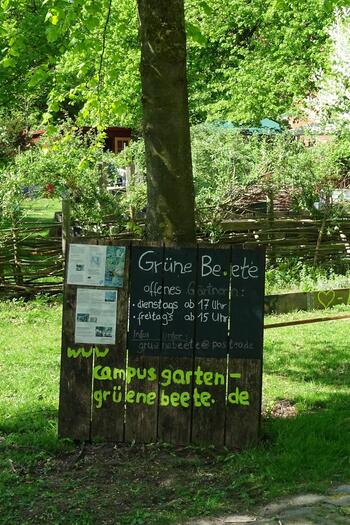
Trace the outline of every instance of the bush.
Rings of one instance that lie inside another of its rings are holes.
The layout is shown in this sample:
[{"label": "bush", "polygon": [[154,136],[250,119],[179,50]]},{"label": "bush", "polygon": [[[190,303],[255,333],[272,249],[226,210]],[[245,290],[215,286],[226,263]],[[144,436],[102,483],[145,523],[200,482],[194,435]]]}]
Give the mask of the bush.
[{"label": "bush", "polygon": [[114,154],[103,152],[100,136],[83,135],[66,123],[54,134],[43,138],[39,145],[30,148],[17,155],[12,162],[7,164],[0,174],[2,184],[0,192],[1,211],[3,221],[13,221],[14,215],[18,218],[22,212],[22,204],[26,198],[39,196],[56,197],[69,199],[72,205],[72,217],[81,227],[89,227],[93,225],[101,225],[107,218],[120,219],[122,229],[122,211],[116,198],[107,190],[108,180],[114,177],[117,169]]},{"label": "bush", "polygon": [[289,258],[290,259],[279,260],[276,268],[266,270],[265,294],[269,294],[293,292],[305,292],[319,290],[325,290],[341,288],[349,288],[350,284],[350,270],[345,268],[324,267],[320,266],[314,267],[313,265],[305,263],[297,259]]}]

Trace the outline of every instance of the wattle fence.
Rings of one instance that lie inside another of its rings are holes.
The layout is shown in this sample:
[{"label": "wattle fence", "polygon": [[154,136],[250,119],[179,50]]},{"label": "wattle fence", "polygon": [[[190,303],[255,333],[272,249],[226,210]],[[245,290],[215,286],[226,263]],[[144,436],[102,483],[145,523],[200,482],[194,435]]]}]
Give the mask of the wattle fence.
[{"label": "wattle fence", "polygon": [[[325,265],[348,265],[350,261],[350,217],[322,220],[316,220],[310,217],[279,217],[271,221],[265,216],[251,218],[238,217],[222,221],[219,227],[218,236],[221,243],[250,247],[263,246],[267,248],[267,259],[273,261],[287,257],[296,257],[301,260],[316,264],[321,263]],[[61,224],[54,221],[43,221],[30,223],[18,224],[14,228],[0,229],[0,297],[28,297],[38,293],[57,293],[62,291],[64,259],[62,253]],[[133,234],[114,234],[115,225],[106,225],[103,234],[96,231],[79,233],[84,236],[129,240],[137,240]],[[199,231],[198,242],[208,242],[209,236],[205,233]]]},{"label": "wattle fence", "polygon": [[246,219],[234,219],[223,221],[221,225],[222,234],[220,242],[236,244],[262,245],[267,247],[267,255],[274,258],[287,257],[297,257],[302,260],[316,263],[321,262],[350,261],[350,217],[343,218],[320,220],[316,220],[312,218],[286,217],[278,217],[272,221],[265,217]]},{"label": "wattle fence", "polygon": [[53,293],[61,291],[63,280],[63,263],[61,233],[59,224],[53,221],[43,221],[31,223],[18,224],[14,227],[0,230],[0,297],[25,297],[41,292]]}]

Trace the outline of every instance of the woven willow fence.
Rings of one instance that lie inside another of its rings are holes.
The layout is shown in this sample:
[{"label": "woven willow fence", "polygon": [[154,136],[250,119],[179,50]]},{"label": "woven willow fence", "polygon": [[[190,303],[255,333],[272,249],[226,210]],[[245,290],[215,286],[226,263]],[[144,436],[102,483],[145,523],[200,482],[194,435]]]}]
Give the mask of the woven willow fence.
[{"label": "woven willow fence", "polygon": [[350,261],[350,217],[345,218],[316,220],[311,218],[286,218],[280,217],[271,221],[266,218],[242,219],[225,221],[221,223],[223,234],[221,242],[238,244],[242,243],[257,244],[267,246],[267,252],[268,256],[277,258],[282,257],[298,257],[305,261],[312,261],[316,264],[320,262]]},{"label": "woven willow fence", "polygon": [[40,292],[45,293],[53,293],[61,291],[63,280],[63,263],[61,233],[59,225],[51,221],[36,223],[28,223],[0,230],[0,297],[23,297]]},{"label": "woven willow fence", "polygon": [[[272,221],[264,216],[252,218],[241,217],[223,221],[220,227],[220,242],[230,244],[242,244],[248,247],[267,246],[267,259],[274,260],[283,257],[297,257],[301,260],[317,264],[350,263],[350,217],[341,219],[315,220],[311,218],[290,218],[278,217]],[[53,221],[36,223],[28,223],[12,228],[0,230],[0,297],[24,297],[39,293],[57,293],[62,291],[64,258],[62,254],[61,225]],[[114,234],[115,225],[111,224],[104,228],[104,232],[110,230],[110,235],[100,234],[100,237],[109,237],[114,239],[131,239],[131,234]],[[99,237],[98,231],[82,232],[82,236]],[[199,233],[198,241],[208,241],[208,236]]]}]

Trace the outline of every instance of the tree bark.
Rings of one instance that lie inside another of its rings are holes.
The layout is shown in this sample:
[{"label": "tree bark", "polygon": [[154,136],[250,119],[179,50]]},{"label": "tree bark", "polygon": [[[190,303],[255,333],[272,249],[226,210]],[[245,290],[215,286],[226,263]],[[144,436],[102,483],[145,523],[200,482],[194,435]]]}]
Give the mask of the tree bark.
[{"label": "tree bark", "polygon": [[195,242],[194,196],[189,123],[186,69],[186,43],[183,0],[138,0],[141,47],[141,72],[144,119],[143,125],[146,155],[148,199],[147,218],[147,236],[152,240],[161,240],[175,242]]}]

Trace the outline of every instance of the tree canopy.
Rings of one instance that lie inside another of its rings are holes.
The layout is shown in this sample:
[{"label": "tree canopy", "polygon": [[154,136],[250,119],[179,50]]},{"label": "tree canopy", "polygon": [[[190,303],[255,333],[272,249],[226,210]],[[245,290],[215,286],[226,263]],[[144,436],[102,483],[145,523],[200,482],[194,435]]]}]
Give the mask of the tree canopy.
[{"label": "tree canopy", "polygon": [[[78,116],[80,122],[86,124],[120,124],[139,129],[142,115],[139,72],[140,48],[138,40],[136,0],[2,0],[0,7],[0,106],[46,119],[47,124],[65,115]],[[284,0],[233,0],[227,3],[220,0],[185,0],[188,44],[188,66],[191,122],[220,119],[241,122],[254,122],[265,116],[276,118],[291,111],[294,106],[315,88],[315,72],[327,62],[329,40],[327,30],[336,8],[348,4],[339,0],[299,0],[295,2]]]},{"label": "tree canopy", "polygon": [[350,72],[350,8],[336,10],[335,20],[329,28],[330,44],[330,52],[329,61],[326,68],[321,71],[318,81],[318,88],[315,94],[308,99],[308,109],[314,110],[314,119],[318,119],[321,125],[325,125],[329,124],[336,129],[345,128],[349,129],[350,113],[350,92],[349,88]]}]

